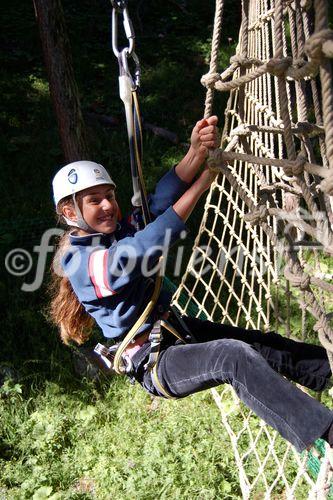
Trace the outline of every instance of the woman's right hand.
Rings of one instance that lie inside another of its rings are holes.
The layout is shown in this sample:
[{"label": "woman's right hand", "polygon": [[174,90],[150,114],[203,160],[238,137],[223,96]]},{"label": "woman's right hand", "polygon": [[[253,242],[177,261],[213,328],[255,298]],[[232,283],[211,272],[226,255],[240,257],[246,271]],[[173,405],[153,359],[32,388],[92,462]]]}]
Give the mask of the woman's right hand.
[{"label": "woman's right hand", "polygon": [[189,216],[203,193],[208,189],[215,178],[216,177],[216,173],[210,170],[206,164],[204,169],[196,180],[189,188],[177,201],[173,206],[174,210],[183,221],[186,221]]}]

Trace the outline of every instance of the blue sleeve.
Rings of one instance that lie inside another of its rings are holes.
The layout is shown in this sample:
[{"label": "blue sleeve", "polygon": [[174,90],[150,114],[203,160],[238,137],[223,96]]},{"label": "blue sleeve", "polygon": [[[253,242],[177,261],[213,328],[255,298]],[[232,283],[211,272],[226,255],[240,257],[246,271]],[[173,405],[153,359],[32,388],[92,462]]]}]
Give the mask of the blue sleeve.
[{"label": "blue sleeve", "polygon": [[176,173],[174,167],[165,174],[157,183],[155,188],[155,192],[149,196],[149,201],[150,211],[154,217],[156,217],[161,214],[178,200],[190,186],[191,185],[181,180]]},{"label": "blue sleeve", "polygon": [[[163,255],[166,259],[169,248],[179,238],[181,233],[187,228],[182,220],[176,213],[171,206],[165,212],[148,225],[142,230],[137,232],[134,236],[126,237],[115,243],[109,249],[104,250],[105,256],[102,260],[96,259],[97,254],[93,252],[92,267],[95,260],[98,267],[95,273],[93,269],[91,274],[96,275],[100,273],[104,276],[107,288],[113,293],[117,293],[122,287],[141,276],[154,276],[157,270],[156,267],[159,257]],[[102,261],[103,272],[101,273],[100,266]]]}]

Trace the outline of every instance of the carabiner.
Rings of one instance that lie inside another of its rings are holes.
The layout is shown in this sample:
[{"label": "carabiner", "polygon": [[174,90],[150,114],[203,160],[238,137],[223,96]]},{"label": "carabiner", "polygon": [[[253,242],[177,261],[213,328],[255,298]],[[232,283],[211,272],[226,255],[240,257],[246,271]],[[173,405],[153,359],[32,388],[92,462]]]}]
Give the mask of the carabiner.
[{"label": "carabiner", "polygon": [[[126,75],[130,78],[131,82],[131,86],[133,91],[140,87],[141,69],[139,59],[134,51],[131,56],[129,54],[128,48],[124,48],[119,54],[118,60],[119,66],[119,75],[122,76]],[[134,78],[133,78],[129,68],[128,57],[129,59],[130,56],[133,59],[135,65],[134,74]]]},{"label": "carabiner", "polygon": [[128,11],[126,6],[121,11],[115,6],[112,11],[112,45],[113,51],[116,57],[119,57],[120,52],[118,46],[118,14],[122,12],[123,18],[123,25],[126,37],[129,43],[128,50],[128,56],[132,55],[135,45],[134,40],[135,42],[135,35],[132,23],[129,16]]}]

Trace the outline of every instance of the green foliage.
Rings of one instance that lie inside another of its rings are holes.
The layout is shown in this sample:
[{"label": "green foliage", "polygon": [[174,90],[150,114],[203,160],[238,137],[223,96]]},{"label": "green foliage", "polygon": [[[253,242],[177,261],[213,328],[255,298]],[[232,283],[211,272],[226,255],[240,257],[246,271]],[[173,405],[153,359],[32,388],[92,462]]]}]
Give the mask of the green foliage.
[{"label": "green foliage", "polygon": [[[131,498],[145,499],[162,498],[240,498],[237,475],[231,451],[226,450],[223,445],[227,437],[220,425],[218,411],[207,392],[175,403],[162,400],[154,401],[137,386],[133,387],[120,378],[111,383],[107,381],[100,386],[84,381],[74,390],[48,381],[43,388],[31,392],[30,397],[14,408],[9,398],[0,398],[0,415],[3,440],[7,441],[10,451],[0,457],[2,490],[12,499],[33,498],[64,498]],[[15,432],[11,427],[15,418]]]}]

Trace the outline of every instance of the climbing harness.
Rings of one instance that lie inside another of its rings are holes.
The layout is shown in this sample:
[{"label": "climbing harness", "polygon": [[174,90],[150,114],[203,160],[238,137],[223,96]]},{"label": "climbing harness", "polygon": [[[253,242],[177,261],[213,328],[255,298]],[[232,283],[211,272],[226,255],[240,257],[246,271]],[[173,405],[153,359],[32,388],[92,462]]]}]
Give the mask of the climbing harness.
[{"label": "climbing harness", "polygon": [[[140,328],[146,321],[152,312],[160,293],[163,279],[162,275],[158,273],[152,297],[143,312],[125,337],[121,342],[108,347],[100,343],[96,345],[94,351],[101,356],[107,368],[118,374],[125,374],[129,376],[131,381],[133,381],[133,364],[129,356],[125,355],[126,350],[134,340]],[[193,339],[186,325],[176,312],[171,308],[171,312],[187,334],[183,336],[166,320],[158,319],[154,324],[150,332],[148,339],[150,343],[150,351],[148,361],[144,368],[151,372],[153,383],[160,393],[167,399],[174,399],[163,386],[159,380],[157,372],[160,348],[163,337],[162,328],[168,331],[180,341],[185,343]]]}]

